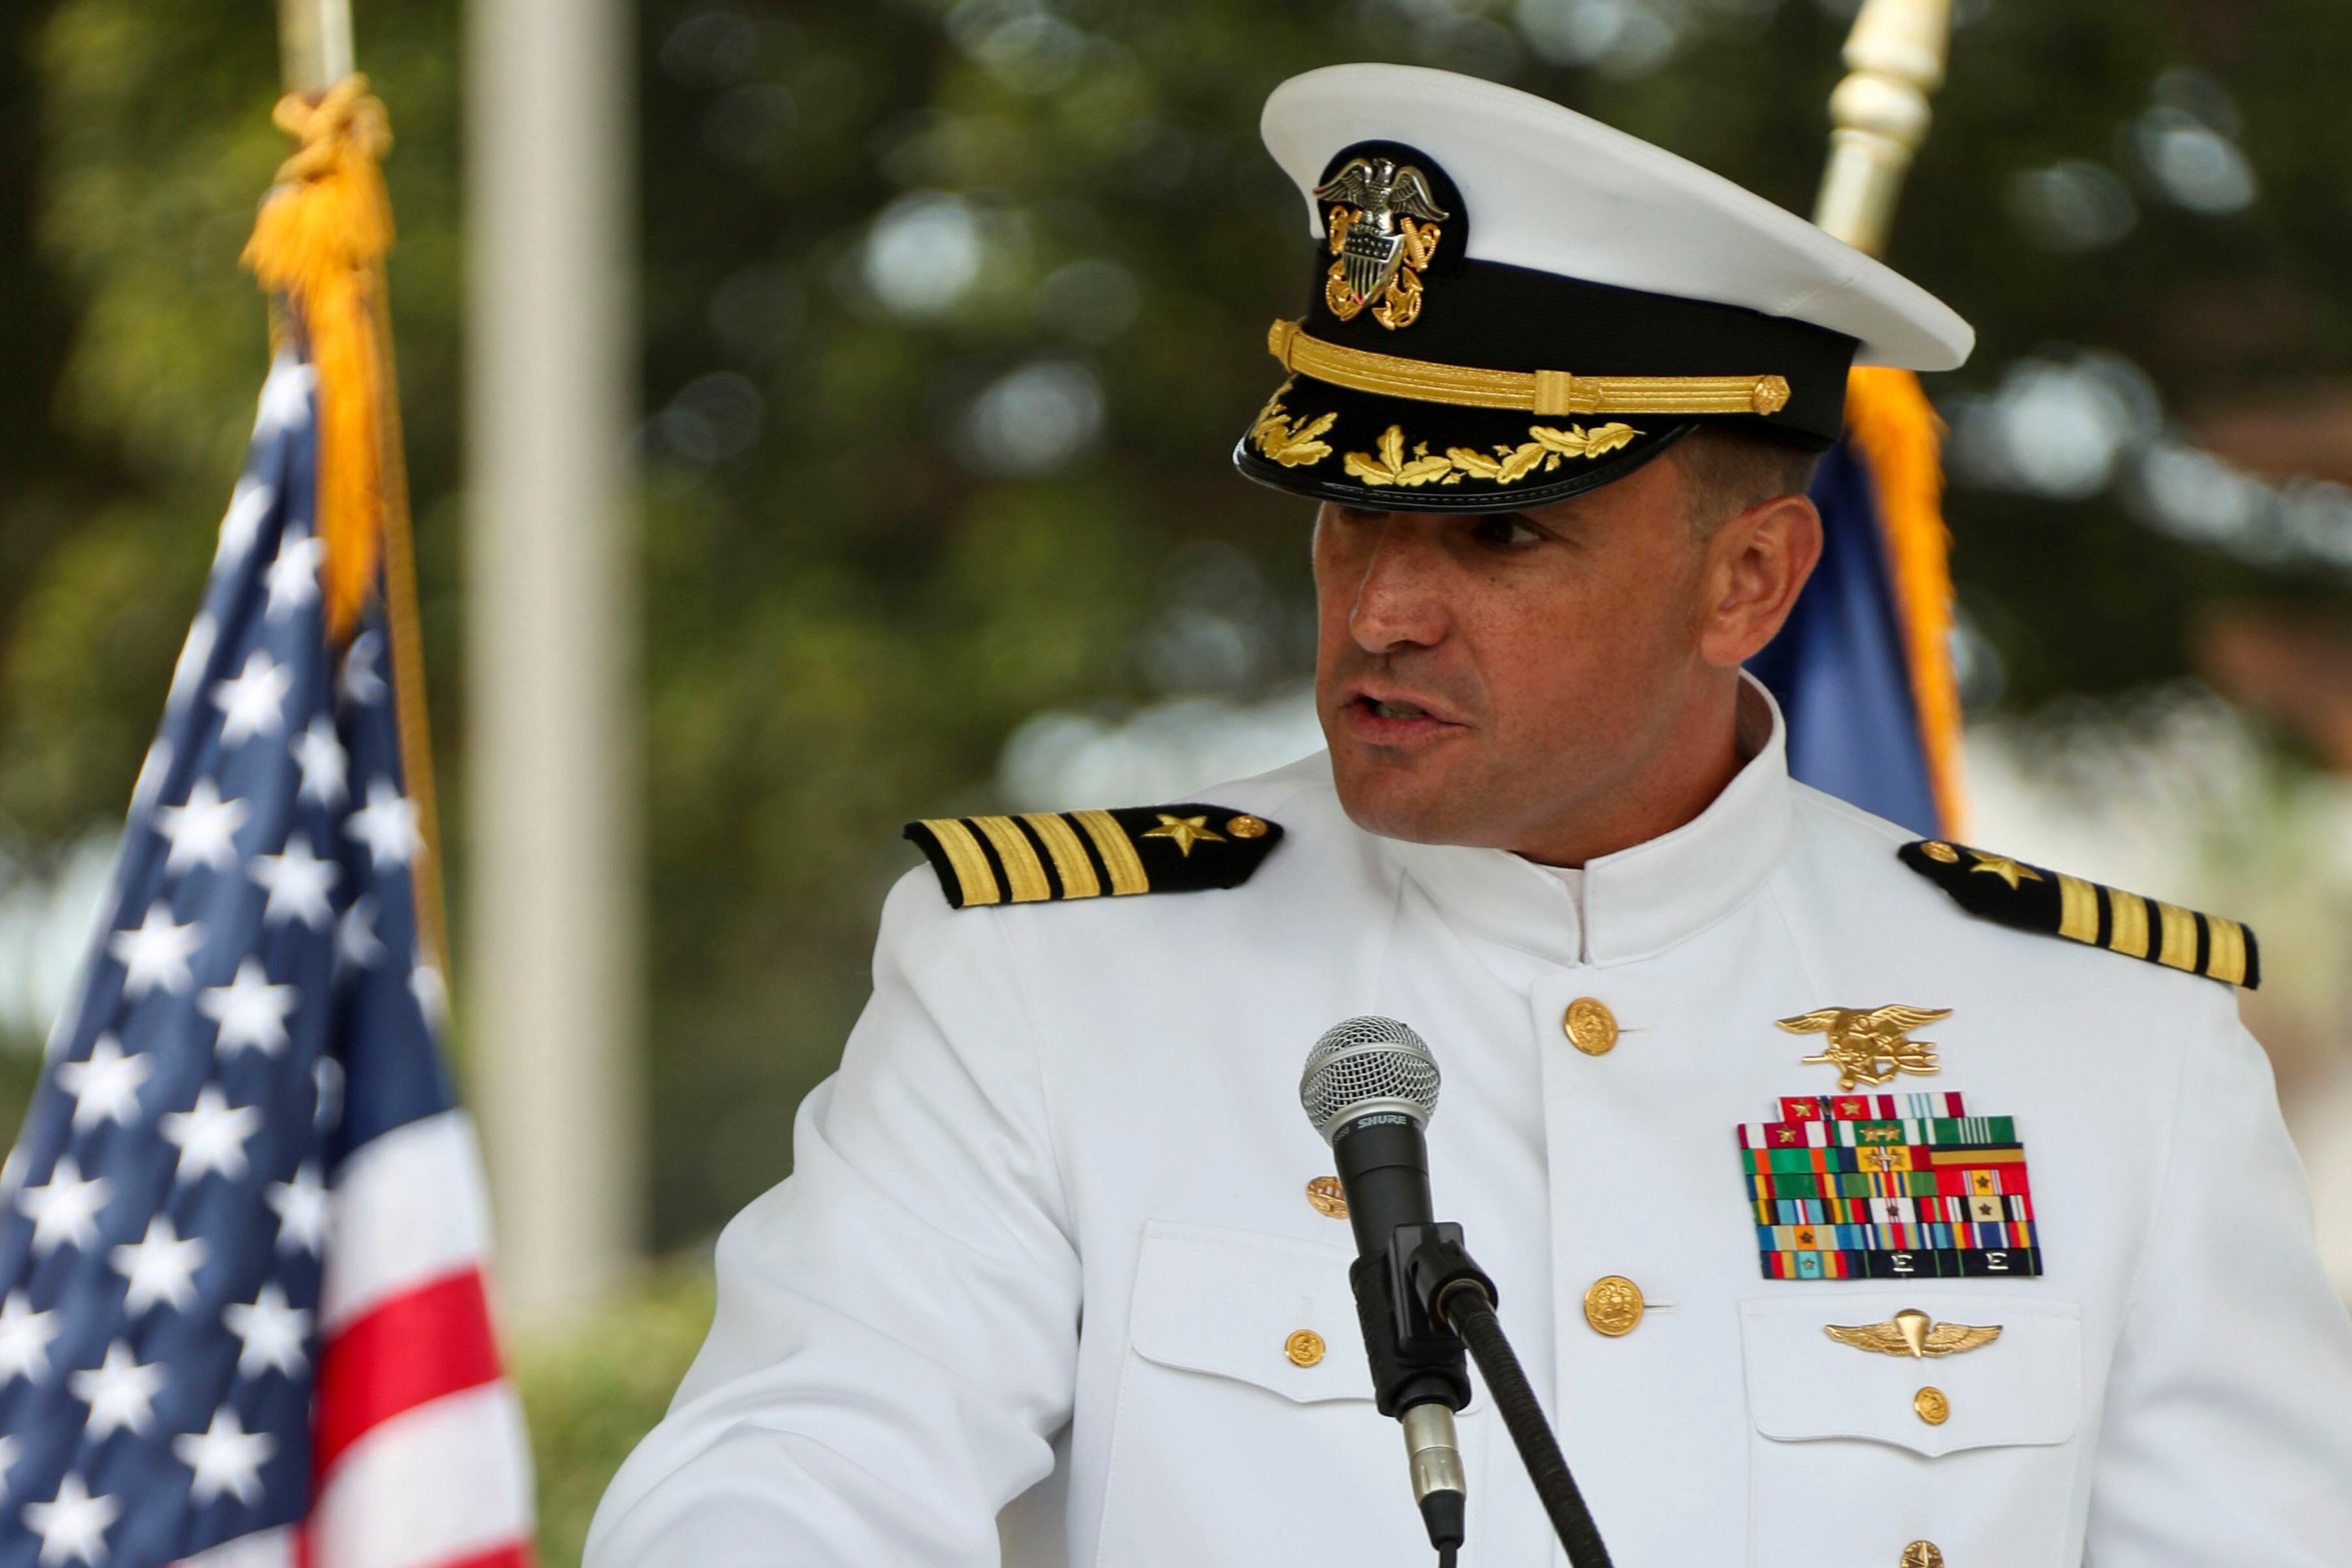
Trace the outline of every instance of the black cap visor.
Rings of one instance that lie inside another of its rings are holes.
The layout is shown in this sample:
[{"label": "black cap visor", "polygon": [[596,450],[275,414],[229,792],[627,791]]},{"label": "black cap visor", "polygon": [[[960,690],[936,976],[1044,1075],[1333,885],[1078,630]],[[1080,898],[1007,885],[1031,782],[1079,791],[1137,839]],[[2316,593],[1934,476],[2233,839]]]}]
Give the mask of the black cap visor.
[{"label": "black cap visor", "polygon": [[1299,374],[1280,386],[1236,445],[1234,462],[1244,476],[1261,484],[1352,507],[1382,511],[1504,512],[1542,507],[1589,491],[1633,472],[1706,421],[1679,416],[1544,417],[1530,413],[1420,402],[1340,388]]}]

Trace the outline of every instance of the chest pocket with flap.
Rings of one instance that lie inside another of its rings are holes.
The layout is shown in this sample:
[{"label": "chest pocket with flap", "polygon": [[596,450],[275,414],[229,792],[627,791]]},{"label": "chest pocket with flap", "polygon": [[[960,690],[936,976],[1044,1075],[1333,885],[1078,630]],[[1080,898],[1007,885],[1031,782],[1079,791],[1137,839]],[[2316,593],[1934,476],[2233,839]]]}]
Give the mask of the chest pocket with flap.
[{"label": "chest pocket with flap", "polygon": [[[1136,1282],[1129,1341],[1137,1354],[1159,1365],[1238,1379],[1301,1404],[1349,1399],[1371,1402],[1370,1375],[1347,1273],[1353,1253],[1346,1249],[1262,1233],[1153,1221],[1148,1225]],[[1320,1356],[1307,1365],[1290,1353],[1294,1335],[1318,1335]]]},{"label": "chest pocket with flap", "polygon": [[[1347,1273],[1352,1249],[1255,1231],[1153,1221],[1145,1228],[1128,1327],[1128,1354],[1115,1414],[1098,1556],[1101,1568],[1198,1568],[1212,1562],[1424,1563],[1429,1552],[1411,1499],[1406,1458],[1397,1423],[1378,1414]],[[1483,1421],[1463,1422],[1464,1456],[1476,1496]],[[1290,1351],[1299,1333],[1317,1335],[1320,1354],[1305,1365]]]},{"label": "chest pocket with flap", "polygon": [[[2056,1568],[2080,1530],[2073,1501],[2083,1398],[2079,1308],[2074,1303],[1934,1284],[1896,1292],[1824,1291],[1740,1303],[1746,1390],[1753,1430],[1750,1473],[1751,1561],[1759,1568],[1841,1568],[1846,1562],[1885,1568],[1915,1539],[1935,1542],[1952,1568]],[[1905,1308],[1928,1312],[1936,1321],[2002,1328],[1999,1338],[1968,1352],[1917,1359],[1863,1350],[1831,1338],[1825,1326],[1883,1323]]]}]

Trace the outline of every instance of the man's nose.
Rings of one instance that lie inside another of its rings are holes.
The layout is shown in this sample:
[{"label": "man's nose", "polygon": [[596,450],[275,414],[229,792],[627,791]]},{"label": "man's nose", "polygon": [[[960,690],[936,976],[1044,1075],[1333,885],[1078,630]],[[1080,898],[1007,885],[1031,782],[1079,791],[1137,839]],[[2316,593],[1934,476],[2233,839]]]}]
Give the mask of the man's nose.
[{"label": "man's nose", "polygon": [[1430,531],[1418,517],[1392,513],[1383,520],[1366,559],[1349,619],[1349,631],[1361,648],[1376,654],[1412,645],[1433,645],[1444,634],[1444,618],[1437,586],[1437,552],[1432,549]]}]

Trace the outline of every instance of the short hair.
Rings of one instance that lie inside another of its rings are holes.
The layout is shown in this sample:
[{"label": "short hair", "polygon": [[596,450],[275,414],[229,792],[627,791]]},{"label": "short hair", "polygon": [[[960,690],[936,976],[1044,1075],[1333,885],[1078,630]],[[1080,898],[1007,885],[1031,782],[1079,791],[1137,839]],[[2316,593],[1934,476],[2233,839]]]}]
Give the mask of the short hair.
[{"label": "short hair", "polygon": [[1822,453],[1778,434],[1702,424],[1669,449],[1685,480],[1684,510],[1690,527],[1701,538],[1709,536],[1718,526],[1750,507],[1778,496],[1806,493]]}]

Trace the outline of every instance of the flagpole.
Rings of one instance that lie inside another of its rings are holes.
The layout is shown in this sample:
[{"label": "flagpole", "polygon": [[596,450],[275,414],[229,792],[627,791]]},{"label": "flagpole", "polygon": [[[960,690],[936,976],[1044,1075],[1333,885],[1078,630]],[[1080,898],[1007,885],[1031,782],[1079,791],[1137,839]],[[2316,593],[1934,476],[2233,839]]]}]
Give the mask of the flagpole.
[{"label": "flagpole", "polygon": [[1884,251],[1901,186],[1932,120],[1928,97],[1944,80],[1950,33],[1950,0],[1864,0],[1842,55],[1849,72],[1831,95],[1832,150],[1816,203],[1815,225],[1874,256]]},{"label": "flagpole", "polygon": [[351,73],[355,68],[351,0],[279,0],[279,30],[282,77],[285,91],[316,95]]},{"label": "flagpole", "polygon": [[[352,568],[365,577],[380,560],[386,616],[387,653],[395,695],[404,786],[418,818],[425,852],[413,862],[412,880],[422,966],[446,988],[449,969],[439,820],[427,715],[421,627],[391,325],[378,253],[364,303],[374,370],[365,384],[321,385],[320,395],[355,398],[373,414],[377,461],[361,490],[375,490],[370,509],[373,544],[361,549]],[[279,0],[280,68],[287,99],[278,110],[278,121],[310,147],[314,135],[331,139],[345,131],[331,102],[339,85],[382,131],[382,107],[364,96],[364,78],[356,78],[351,0]],[[339,618],[356,610],[330,592],[329,634],[339,639],[350,630]],[[273,247],[274,261],[289,267],[303,244]],[[323,131],[288,104],[303,105],[326,115]],[[331,534],[326,492],[321,490],[320,524]],[[389,206],[383,211],[381,243],[390,245]],[[331,554],[354,541],[328,538]],[[291,160],[280,179],[316,152]],[[331,583],[339,576],[331,559],[326,573]],[[257,253],[247,251],[247,265],[262,261]]]}]

